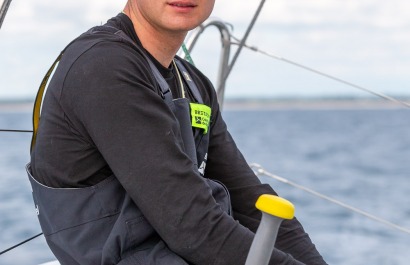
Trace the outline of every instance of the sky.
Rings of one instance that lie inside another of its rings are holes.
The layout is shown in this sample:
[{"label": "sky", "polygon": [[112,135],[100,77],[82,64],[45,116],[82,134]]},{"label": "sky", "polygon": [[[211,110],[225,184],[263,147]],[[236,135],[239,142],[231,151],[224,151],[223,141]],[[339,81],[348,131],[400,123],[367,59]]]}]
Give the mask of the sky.
[{"label": "sky", "polygon": [[[366,88],[392,96],[410,96],[410,16],[410,2],[403,0],[275,0],[266,0],[264,7],[246,43],[278,57],[287,59]],[[0,31],[0,99],[29,99],[33,98],[44,75],[61,50],[75,37],[94,25],[99,25],[122,10],[126,0],[109,1],[105,0],[74,0],[66,1],[44,0],[13,0],[6,18]],[[339,96],[359,97],[371,96],[367,93],[331,80],[276,59],[249,50],[244,48],[226,84],[226,97],[260,97],[265,98],[296,97],[332,97]],[[211,17],[220,19],[233,26],[232,34],[238,39],[242,37],[258,6],[261,1],[225,0],[217,0]],[[219,64],[220,43],[219,34],[215,28],[208,28],[200,38],[192,53],[194,63],[215,83]],[[236,45],[230,53],[234,54]]]}]

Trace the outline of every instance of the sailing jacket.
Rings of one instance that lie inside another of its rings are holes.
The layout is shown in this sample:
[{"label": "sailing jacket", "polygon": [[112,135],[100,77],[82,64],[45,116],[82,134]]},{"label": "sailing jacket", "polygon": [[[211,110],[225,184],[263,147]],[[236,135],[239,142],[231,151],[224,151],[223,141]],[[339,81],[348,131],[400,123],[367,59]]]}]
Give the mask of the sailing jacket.
[{"label": "sailing jacket", "polygon": [[[136,47],[115,34],[97,33],[84,35],[73,42],[65,52],[49,86],[44,101],[36,145],[32,151],[30,172],[33,177],[32,182],[37,188],[50,190],[56,198],[68,191],[76,190],[94,196],[93,205],[76,204],[76,196],[70,195],[73,200],[64,200],[41,198],[40,217],[44,207],[53,210],[53,214],[41,222],[50,224],[51,230],[45,236],[53,234],[55,239],[47,241],[56,255],[65,255],[66,264],[126,264],[125,259],[140,260],[140,264],[244,264],[247,254],[260,219],[260,214],[254,207],[256,199],[262,194],[276,194],[269,185],[262,185],[247,164],[230,135],[220,113],[215,93],[209,80],[192,65],[182,61],[190,77],[197,86],[204,104],[211,108],[208,149],[198,156],[198,166],[187,153],[181,134],[181,128],[175,113],[165,101],[146,59]],[[294,220],[283,222],[270,264],[326,264],[298,221]],[[233,217],[228,214],[227,210],[214,200],[212,185],[207,179],[213,179],[223,184],[229,191],[233,213]],[[174,67],[164,68],[154,58],[147,54],[171,89],[175,99],[181,97]],[[121,30],[143,50],[127,16],[120,14],[109,21],[107,25]],[[200,143],[205,134],[199,129],[193,129],[194,143]],[[86,218],[91,211],[99,212],[99,218],[92,222]],[[196,100],[191,91],[187,90],[188,99]],[[203,164],[203,177],[197,168]],[[110,208],[111,202],[122,204]],[[85,262],[88,257],[92,257],[92,263]],[[86,46],[86,50],[75,48]],[[76,208],[67,207],[72,203]],[[69,226],[60,225],[69,222]]]}]

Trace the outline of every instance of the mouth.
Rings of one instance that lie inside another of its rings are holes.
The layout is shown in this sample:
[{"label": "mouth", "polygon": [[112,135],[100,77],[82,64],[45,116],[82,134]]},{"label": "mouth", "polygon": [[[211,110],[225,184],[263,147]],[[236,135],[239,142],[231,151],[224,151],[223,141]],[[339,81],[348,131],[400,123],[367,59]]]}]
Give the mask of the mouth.
[{"label": "mouth", "polygon": [[194,4],[186,1],[177,1],[173,2],[170,2],[169,5],[174,7],[181,8],[193,8],[197,6],[197,5]]}]

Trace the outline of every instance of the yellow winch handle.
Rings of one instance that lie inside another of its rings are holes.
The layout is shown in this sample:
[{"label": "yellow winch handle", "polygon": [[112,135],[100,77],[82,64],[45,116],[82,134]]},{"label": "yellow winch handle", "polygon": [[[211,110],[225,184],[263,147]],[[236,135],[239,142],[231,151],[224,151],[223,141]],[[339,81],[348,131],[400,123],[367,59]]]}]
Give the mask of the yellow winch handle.
[{"label": "yellow winch handle", "polygon": [[294,205],[285,199],[274,195],[264,194],[259,197],[256,203],[256,208],[262,211],[262,218],[249,251],[245,265],[266,265],[268,264],[273,250],[280,225],[284,219],[293,219],[295,210]]},{"label": "yellow winch handle", "polygon": [[274,195],[264,194],[259,197],[256,203],[256,208],[264,212],[277,217],[284,219],[293,219],[294,215],[295,209],[294,205],[292,203],[285,199]]}]

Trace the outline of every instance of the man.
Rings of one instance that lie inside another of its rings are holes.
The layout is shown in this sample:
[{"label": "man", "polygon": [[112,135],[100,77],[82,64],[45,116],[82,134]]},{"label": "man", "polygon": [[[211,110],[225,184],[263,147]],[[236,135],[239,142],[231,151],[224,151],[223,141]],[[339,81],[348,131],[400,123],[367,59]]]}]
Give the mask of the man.
[{"label": "man", "polygon": [[[37,139],[31,156],[30,178],[41,225],[49,246],[62,264],[221,264],[244,264],[261,215],[254,207],[255,200],[263,193],[276,194],[268,185],[262,185],[249,167],[233,141],[220,114],[215,93],[209,80],[195,68],[175,56],[188,31],[198,26],[210,15],[214,4],[213,0],[129,0],[122,13],[113,18],[103,27],[97,27],[79,37],[66,48],[45,96]],[[270,264],[326,264],[297,220],[283,222]]]}]

